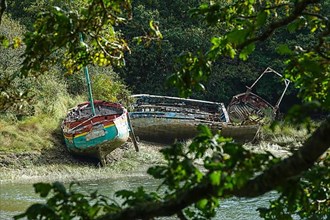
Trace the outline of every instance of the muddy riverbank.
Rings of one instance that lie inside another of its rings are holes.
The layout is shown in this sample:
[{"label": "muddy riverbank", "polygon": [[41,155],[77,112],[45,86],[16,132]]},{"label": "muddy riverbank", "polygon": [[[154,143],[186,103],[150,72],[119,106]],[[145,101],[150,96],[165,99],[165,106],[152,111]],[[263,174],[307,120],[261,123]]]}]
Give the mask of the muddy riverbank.
[{"label": "muddy riverbank", "polygon": [[156,164],[165,163],[159,150],[167,146],[149,142],[139,142],[139,152],[135,152],[132,142],[115,150],[107,158],[108,163],[105,167],[101,167],[98,161],[84,158],[74,157],[68,152],[64,146],[60,146],[56,149],[52,149],[42,152],[30,152],[17,154],[11,153],[0,153],[0,170],[1,174],[0,183],[13,182],[27,182],[50,181],[81,181],[93,179],[105,179],[110,177],[119,176],[117,177],[132,175],[146,175],[146,170],[151,166]]},{"label": "muddy riverbank", "polygon": [[[162,155],[159,151],[167,145],[143,141],[139,141],[139,152],[136,152],[133,143],[129,142],[125,145],[113,151],[107,158],[108,163],[105,167],[101,167],[98,161],[88,160],[84,158],[73,157],[67,150],[65,146],[61,141],[56,139],[53,146],[37,151],[28,151],[21,153],[0,152],[0,183],[13,182],[27,182],[50,181],[81,181],[93,179],[105,179],[111,177],[117,177],[133,175],[147,175],[146,170],[153,165],[165,163]],[[289,156],[291,152],[300,147],[307,136],[307,132],[303,130],[291,132],[286,135],[283,129],[279,132],[263,132],[258,143],[248,143],[244,145],[245,148],[255,152],[263,152],[268,151],[276,157],[285,157]]]}]

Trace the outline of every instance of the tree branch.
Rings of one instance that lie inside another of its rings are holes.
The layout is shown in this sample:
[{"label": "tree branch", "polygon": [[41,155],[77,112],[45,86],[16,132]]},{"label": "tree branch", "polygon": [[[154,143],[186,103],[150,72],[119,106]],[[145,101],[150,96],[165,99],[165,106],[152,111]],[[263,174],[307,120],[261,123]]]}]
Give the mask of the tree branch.
[{"label": "tree branch", "polygon": [[[255,197],[263,194],[285,183],[290,179],[301,175],[305,171],[312,167],[317,159],[329,149],[330,145],[330,115],[303,145],[303,146],[290,157],[284,160],[278,164],[265,171],[261,174],[248,182],[239,189],[224,192],[221,196],[233,195],[239,197]],[[185,192],[179,192],[175,198],[162,202],[152,202],[140,204],[134,207],[127,208],[116,214],[108,214],[98,219],[100,220],[111,219],[150,219],[156,216],[169,216],[174,215],[182,209],[187,207],[197,202],[203,198],[208,198],[212,196],[217,196],[217,189],[209,183],[205,182]]]},{"label": "tree branch", "polygon": [[237,49],[242,49],[252,43],[258,41],[263,41],[267,39],[272,35],[275,30],[286,25],[287,25],[298,18],[303,12],[307,7],[308,5],[319,2],[319,0],[305,0],[298,2],[295,6],[293,12],[287,17],[276,22],[271,23],[265,30],[262,34],[254,38],[252,38],[247,40],[243,43],[239,45],[238,45]]},{"label": "tree branch", "polygon": [[330,115],[312,135],[311,137],[307,139],[303,146],[290,157],[284,160],[280,163],[272,167],[255,178],[249,181],[240,189],[235,192],[234,191],[234,195],[240,197],[253,197],[261,195],[283,184],[291,178],[299,176],[305,171],[312,167],[317,160],[319,158],[329,149],[330,145]]},{"label": "tree branch", "polygon": [[167,216],[171,216],[176,214],[185,208],[189,206],[203,198],[212,196],[216,194],[216,191],[210,183],[204,183],[197,186],[189,190],[184,192],[178,193],[176,198],[172,199],[162,202],[151,202],[140,204],[134,207],[127,208],[116,214],[108,214],[98,219],[101,220],[106,220],[110,219],[114,220],[118,219],[151,219],[154,217]]}]

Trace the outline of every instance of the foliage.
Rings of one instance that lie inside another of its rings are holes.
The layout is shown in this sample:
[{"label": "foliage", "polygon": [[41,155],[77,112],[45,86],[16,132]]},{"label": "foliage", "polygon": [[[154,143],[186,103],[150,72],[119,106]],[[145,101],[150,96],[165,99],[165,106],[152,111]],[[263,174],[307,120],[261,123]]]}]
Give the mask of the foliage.
[{"label": "foliage", "polygon": [[[55,182],[52,184],[44,183],[40,183],[34,184],[35,192],[40,194],[43,199],[53,192],[53,197],[47,200],[47,204],[35,204],[28,208],[27,213],[27,219],[94,219],[101,213],[105,211],[116,211],[118,208],[115,206],[109,206],[108,202],[109,198],[97,194],[97,192],[93,192],[88,195],[81,194],[74,191],[73,188],[75,184],[71,184],[68,190],[64,187],[63,183]],[[15,217],[15,219],[19,219],[26,216],[23,214]]]},{"label": "foliage", "polygon": [[[329,22],[324,11],[318,1],[303,1],[293,2],[280,1],[273,3],[266,1],[245,1],[222,5],[220,0],[213,3],[215,4],[202,4],[198,9],[192,10],[192,15],[197,16],[202,15],[209,25],[215,25],[218,21],[226,26],[226,33],[219,37],[214,37],[211,41],[213,45],[207,53],[207,59],[203,58],[200,62],[204,63],[216,60],[221,56],[228,56],[232,58],[238,57],[243,60],[247,60],[249,56],[255,49],[257,41],[263,41],[269,38],[275,30],[287,25],[288,32],[307,31],[314,33],[312,41],[314,44],[305,47],[301,45],[291,48],[285,43],[279,44],[277,49],[280,54],[288,56],[287,66],[285,72],[287,77],[296,83],[297,87],[301,88],[300,92],[300,96],[309,101],[316,100],[326,103],[329,91],[329,43]],[[191,67],[196,73],[203,70],[205,68],[196,61],[195,68]],[[189,87],[191,85],[184,83],[178,85],[179,88]],[[193,75],[197,83],[203,79]],[[315,84],[310,82],[311,80],[315,81]],[[178,76],[184,73],[179,72]]]},{"label": "foliage", "polygon": [[[59,7],[50,7],[49,10],[39,14],[34,26],[35,31],[27,33],[24,39],[26,47],[22,69],[23,75],[28,75],[28,72],[32,71],[37,75],[48,70],[49,67],[59,62],[63,62],[68,74],[71,74],[78,71],[84,66],[95,63],[101,66],[118,65],[123,65],[123,54],[128,48],[124,40],[119,33],[114,30],[115,26],[125,21],[125,10],[127,18],[130,18],[130,6],[128,1],[110,1],[94,0],[87,8],[83,7],[79,7],[79,11],[74,9],[63,9]],[[84,38],[87,39],[83,42]]]},{"label": "foliage", "polygon": [[33,115],[49,115],[55,118],[59,119],[63,117],[67,110],[67,108],[71,107],[81,98],[78,96],[74,97],[70,97],[70,95],[67,90],[67,86],[64,80],[63,80],[58,72],[53,72],[55,73],[50,73],[46,75],[41,76],[36,80],[29,85],[33,88],[33,93],[35,94],[34,101],[33,105],[30,106],[33,108]]},{"label": "foliage", "polygon": [[[132,89],[134,93],[143,93],[173,95],[177,95],[176,89],[164,83],[176,69],[181,67],[179,55],[183,53],[188,53],[197,50],[205,51],[210,44],[208,39],[216,30],[204,26],[197,20],[189,19],[188,9],[198,6],[199,1],[176,2],[170,1],[147,1],[133,1],[133,10],[134,18],[122,29],[130,45],[131,51],[131,55],[126,57],[126,61],[127,65],[122,69],[117,70],[124,78],[126,82]],[[148,20],[153,20],[157,22],[162,34],[163,40],[159,42],[154,40],[145,42],[135,45],[135,36],[144,35],[149,35],[145,27]],[[212,96],[212,101],[218,97]]]},{"label": "foliage", "polygon": [[[198,57],[194,57],[192,54],[188,53],[187,55],[179,57],[181,58],[179,62],[183,65],[180,69],[180,73],[173,75],[169,78],[169,83],[175,86],[179,89],[180,93],[179,94],[184,97],[187,97],[192,94],[193,89],[198,90],[206,90],[201,82],[206,80],[210,71],[210,66],[211,66],[210,62],[206,61],[204,55],[199,55]],[[183,87],[188,89],[180,89]]]},{"label": "foliage", "polygon": [[18,114],[28,114],[32,110],[29,107],[29,103],[32,101],[33,93],[31,93],[29,85],[33,81],[30,77],[23,81],[19,79],[19,71],[20,57],[25,49],[20,46],[19,36],[22,36],[25,31],[25,28],[6,15],[2,16],[2,24],[0,27],[0,35],[4,36],[2,43],[5,47],[0,50],[0,72],[1,70],[0,79],[0,112],[9,111],[15,112]]},{"label": "foliage", "polygon": [[[28,86],[30,94],[34,94],[33,98],[29,104],[18,110],[14,110],[15,105],[0,114],[0,144],[1,142],[0,151],[3,152],[19,153],[28,152],[39,152],[54,147],[59,147],[53,142],[55,140],[61,143],[61,139],[57,140],[56,136],[60,131],[59,126],[61,121],[68,109],[86,100],[86,97],[78,96],[73,97],[68,94],[67,89],[65,85],[58,75],[45,75],[38,78],[38,80],[32,81]],[[34,89],[32,91],[30,86]]]},{"label": "foliage", "polygon": [[[284,66],[275,50],[278,44],[284,39],[293,46],[299,44],[303,38],[296,38],[294,33],[290,35],[284,30],[276,31],[277,35],[272,37],[269,42],[256,45],[255,51],[248,63],[244,62],[237,58],[233,59],[222,57],[213,62],[209,62],[206,53],[211,45],[210,38],[226,31],[222,23],[215,26],[208,26],[201,22],[201,19],[191,18],[190,14],[190,10],[198,6],[202,1],[187,1],[183,4],[182,2],[164,1],[165,2],[153,1],[134,1],[132,7],[134,18],[125,25],[122,30],[131,49],[131,54],[125,58],[127,64],[124,68],[116,70],[124,79],[134,93],[144,93],[176,96],[181,87],[186,80],[187,84],[194,84],[198,90],[191,88],[187,95],[193,98],[228,103],[233,96],[245,90],[245,86],[251,84],[263,70],[270,66],[282,74]],[[158,25],[163,37],[162,41],[154,41],[146,43],[134,44],[136,35],[148,35],[147,28],[147,21],[151,19],[158,22]],[[297,92],[291,85],[286,94],[286,98],[290,98],[289,102],[283,102],[281,106],[286,111],[293,103],[297,103],[296,94]],[[203,74],[197,72],[188,72],[190,63],[195,59],[194,51],[201,60],[195,67],[197,70],[199,63],[209,70]],[[270,91],[275,90],[277,94],[282,91],[282,87],[277,87],[267,84],[263,90],[256,91],[263,97],[268,97]],[[189,74],[196,76],[201,82],[194,80],[189,80]],[[181,62],[185,60],[188,61],[186,65]],[[185,72],[180,73],[183,68]],[[202,63],[204,58],[205,64]]]},{"label": "foliage", "polygon": [[31,6],[37,3],[39,1],[33,0],[23,0],[21,1],[6,1],[8,2],[7,11],[11,15],[13,19],[18,20],[20,23],[29,28],[33,26],[32,25],[35,19],[37,13],[35,12],[37,11],[32,11],[30,10]]},{"label": "foliage", "polygon": [[[151,219],[157,216],[177,215],[181,219],[207,219],[213,217],[220,198],[229,196],[248,197],[256,197],[275,188],[282,193],[279,199],[271,204],[270,209],[261,209],[261,215],[266,218],[289,217],[294,213],[308,219],[316,215],[321,218],[326,218],[328,214],[329,188],[329,168],[321,163],[316,164],[318,159],[329,147],[330,118],[327,118],[313,133],[300,149],[290,157],[284,160],[274,160],[267,154],[254,154],[218,135],[213,136],[207,128],[200,126],[201,132],[186,149],[179,143],[163,150],[165,158],[168,162],[167,166],[156,166],[147,171],[154,177],[162,180],[163,194],[147,193],[140,187],[136,192],[124,191],[115,194],[125,200],[121,207],[113,203],[97,205],[96,209],[87,201],[94,198],[67,193],[65,189],[57,184],[46,186],[46,191],[40,191],[42,196],[46,196],[51,189],[55,189],[55,196],[46,201],[48,206],[36,205],[18,217],[38,218],[48,217],[48,213],[58,216],[89,218],[90,214],[98,219]],[[210,74],[210,64],[231,59],[246,61],[257,47],[257,43],[269,39],[276,30],[285,28],[289,31],[301,34],[308,33],[309,44],[293,46],[276,41],[277,51],[287,61],[283,64],[286,74],[300,89],[300,95],[307,101],[315,101],[319,107],[329,108],[329,34],[328,3],[316,0],[280,1],[257,1],[253,0],[235,1],[224,1],[220,0],[202,4],[191,11],[192,15],[202,19],[219,33],[211,39],[211,47],[206,53],[200,52],[195,55],[184,53],[182,67],[171,80],[184,95],[189,96],[195,88],[202,88],[202,84]],[[40,15],[35,26],[36,31],[26,35],[25,42],[27,47],[23,69],[23,74],[27,75],[30,70],[41,72],[57,59],[63,53],[65,59],[64,64],[70,74],[85,65],[96,62],[100,65],[109,65],[122,64],[122,57],[127,47],[118,32],[114,32],[112,28],[119,22],[124,21],[120,17],[126,9],[130,18],[131,7],[128,1],[122,2],[102,0],[93,0],[87,10],[76,12],[55,7]],[[170,24],[175,22],[174,15],[181,16],[173,7],[167,15]],[[84,33],[89,47],[82,43],[77,49],[79,42],[77,38],[78,33]],[[152,22],[152,30],[160,37],[156,24]],[[196,164],[196,160],[202,160],[203,170]],[[160,61],[163,57],[146,57]],[[177,2],[179,12],[184,4]],[[77,202],[82,202],[82,208],[75,206]],[[317,202],[319,206],[317,214],[314,207]],[[45,213],[42,207],[46,207],[50,212]],[[328,166],[328,154],[324,162]],[[314,178],[322,174],[326,176],[322,178]],[[159,4],[164,4],[159,1],[150,1]],[[36,214],[35,206],[40,208]],[[172,35],[176,40],[181,37]],[[99,213],[102,208],[106,213]],[[98,39],[99,34],[105,38]],[[292,189],[292,182],[296,188]],[[59,51],[62,46],[65,50]]]},{"label": "foliage", "polygon": [[[66,112],[66,109],[54,107],[56,105],[61,105],[64,103],[60,99],[68,99],[66,89],[71,94],[78,96],[85,96],[84,89],[80,89],[85,85],[83,74],[72,74],[61,76],[60,72],[64,72],[63,68],[58,62],[53,66],[47,66],[47,72],[43,71],[36,74],[28,74],[22,75],[20,68],[22,54],[24,57],[24,49],[29,50],[29,45],[23,45],[21,39],[26,29],[16,21],[12,19],[5,14],[2,18],[1,32],[0,34],[4,36],[2,44],[3,48],[1,51],[1,67],[2,71],[0,83],[0,109],[1,113],[6,113],[10,112],[20,117],[22,116],[38,114],[55,114],[54,110]],[[41,1],[39,2],[26,1],[22,2],[11,2],[9,6],[9,12],[14,17],[19,16],[13,12],[22,6],[27,13],[37,14],[37,12],[46,14],[55,19],[56,17],[51,16],[55,9],[51,7],[51,12],[47,12],[50,6],[50,2]],[[109,97],[99,96],[99,98],[106,98],[110,100],[114,100],[127,102],[129,93],[118,77],[112,77],[113,84],[107,84],[102,86],[108,88]],[[64,8],[74,7],[78,8],[82,5],[86,5],[85,1],[76,1],[73,3],[57,1],[51,1],[52,4],[59,3]],[[61,58],[60,54],[65,53],[63,49],[58,48],[56,55],[49,59],[51,60],[56,57]],[[104,59],[94,58],[94,64],[104,64]],[[101,85],[94,90],[96,95],[101,94]],[[32,53],[36,52],[39,46],[33,45],[37,47],[29,51]],[[39,57],[46,57],[42,50]],[[49,49],[46,40],[43,45],[47,45],[46,51]],[[35,22],[42,26],[41,20]],[[75,37],[79,43],[78,33]],[[56,115],[61,115],[61,112],[56,112]],[[62,42],[60,39],[55,45]],[[101,70],[96,68],[95,70],[99,72]],[[42,59],[37,61],[43,63]],[[110,86],[115,86],[112,90]],[[61,31],[64,31],[60,26]],[[72,48],[75,43],[73,42]],[[60,21],[66,21],[65,19]]]},{"label": "foliage", "polygon": [[[330,158],[327,154],[321,163],[321,166],[317,166],[307,171],[301,181],[295,180],[290,181],[290,184],[283,186],[279,191],[284,193],[279,198],[274,201],[272,201],[269,208],[259,208],[260,216],[266,219],[294,219],[294,216],[298,215],[302,219],[326,219],[330,215],[329,206],[329,197],[330,177],[329,172],[330,174]],[[322,178],[318,177],[322,176]]]},{"label": "foliage", "polygon": [[[235,188],[240,188],[247,180],[253,176],[255,172],[265,168],[269,158],[267,154],[253,154],[247,151],[241,146],[232,143],[230,139],[224,138],[218,135],[213,135],[207,127],[199,126],[200,134],[194,138],[193,142],[186,148],[182,143],[176,143],[170,148],[162,150],[164,156],[168,163],[166,166],[158,166],[150,168],[148,172],[155,178],[163,180],[161,184],[166,186],[165,197],[167,199],[176,198],[178,194],[192,189],[200,184],[206,184],[210,192],[203,199],[199,199],[197,194],[193,205],[183,210],[185,215],[192,219],[207,219],[214,217],[216,209],[219,205],[218,197],[228,197],[227,193]],[[203,161],[202,167],[198,165],[198,161]]]},{"label": "foliage", "polygon": [[126,106],[128,106],[131,104],[132,100],[130,100],[130,92],[126,87],[114,73],[106,74],[108,73],[97,73],[92,75],[92,77],[93,95],[95,99],[111,101],[112,102],[120,102]]}]

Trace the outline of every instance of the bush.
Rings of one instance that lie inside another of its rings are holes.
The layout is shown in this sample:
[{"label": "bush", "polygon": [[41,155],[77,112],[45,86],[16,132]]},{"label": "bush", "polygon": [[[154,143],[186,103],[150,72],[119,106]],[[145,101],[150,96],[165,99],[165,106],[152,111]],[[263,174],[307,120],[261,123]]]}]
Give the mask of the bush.
[{"label": "bush", "polygon": [[91,80],[93,96],[95,100],[103,100],[113,102],[117,102],[121,103],[125,106],[129,106],[131,102],[131,98],[130,97],[131,93],[128,89],[127,87],[114,72],[110,71],[105,71],[101,69],[101,70],[93,74],[91,74]]}]

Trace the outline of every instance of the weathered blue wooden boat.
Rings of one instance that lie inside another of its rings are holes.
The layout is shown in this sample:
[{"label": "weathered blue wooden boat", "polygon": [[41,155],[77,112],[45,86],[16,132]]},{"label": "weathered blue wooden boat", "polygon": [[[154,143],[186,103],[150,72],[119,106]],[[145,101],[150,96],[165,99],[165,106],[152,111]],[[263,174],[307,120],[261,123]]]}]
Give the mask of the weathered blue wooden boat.
[{"label": "weathered blue wooden boat", "polygon": [[273,106],[264,99],[252,92],[253,88],[266,73],[273,73],[281,78],[282,75],[268,67],[245,92],[237,95],[233,97],[227,108],[222,103],[191,99],[186,99],[175,97],[140,94],[132,96],[135,101],[132,107],[133,110],[129,113],[136,135],[141,139],[159,142],[170,143],[176,140],[182,140],[192,138],[198,133],[197,127],[200,123],[209,126],[213,132],[221,131],[221,135],[228,137],[232,137],[235,141],[243,143],[255,140],[259,133],[262,124],[268,119],[272,120],[276,114],[283,97],[289,85],[290,81],[284,78],[285,87],[280,97],[274,106]]},{"label": "weathered blue wooden boat", "polygon": [[186,140],[192,138],[198,134],[197,126],[200,124],[206,125],[214,132],[222,131],[223,135],[233,137],[238,141],[244,142],[250,140],[250,142],[259,130],[259,126],[233,126],[231,125],[227,111],[223,103],[214,102],[192,99],[187,99],[175,97],[144,94],[138,94],[132,96],[135,101],[132,107],[134,109],[129,113],[136,136],[143,140],[165,143],[172,143],[176,140]]}]

